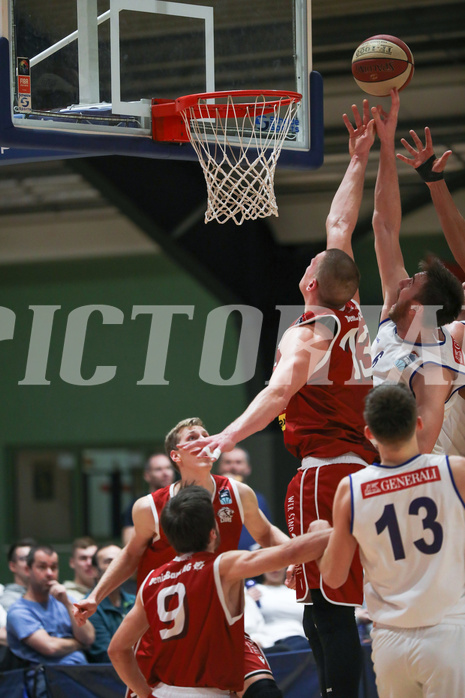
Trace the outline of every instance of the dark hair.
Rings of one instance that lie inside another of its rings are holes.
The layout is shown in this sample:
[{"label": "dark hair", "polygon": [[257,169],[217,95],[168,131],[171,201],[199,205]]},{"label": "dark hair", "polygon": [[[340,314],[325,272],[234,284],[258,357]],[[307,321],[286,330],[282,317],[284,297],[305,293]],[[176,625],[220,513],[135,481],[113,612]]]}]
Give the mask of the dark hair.
[{"label": "dark hair", "polygon": [[173,548],[179,553],[200,552],[206,549],[210,539],[210,533],[216,526],[216,521],[210,493],[204,488],[196,485],[189,484],[181,487],[178,493],[168,501],[162,511],[160,519],[162,528]]},{"label": "dark hair", "polygon": [[150,463],[152,458],[160,456],[165,457],[166,455],[165,453],[161,452],[153,452],[147,459],[145,462],[144,467],[144,471],[148,471],[150,467]]},{"label": "dark hair", "polygon": [[462,286],[458,278],[443,265],[438,258],[431,256],[429,259],[420,263],[420,270],[426,273],[426,281],[421,287],[415,297],[424,307],[433,306],[439,309],[429,317],[427,312],[424,317],[424,322],[426,326],[436,327],[450,323],[455,320],[461,311],[464,300],[464,294]]},{"label": "dark hair", "polygon": [[346,253],[340,249],[332,248],[327,250],[319,262],[316,274],[316,278],[318,283],[318,298],[321,304],[328,307],[339,308],[343,306],[352,299],[358,289],[360,281],[360,273],[353,259]]},{"label": "dark hair", "polygon": [[177,465],[171,458],[170,454],[172,450],[176,449],[179,439],[178,437],[180,432],[185,428],[196,426],[204,428],[204,424],[200,418],[195,417],[193,418],[188,418],[181,421],[169,431],[165,438],[165,451],[169,458],[175,469],[179,472],[179,469]]},{"label": "dark hair", "polygon": [[92,565],[99,570],[100,569],[98,565],[98,554],[103,550],[109,547],[120,547],[118,544],[113,542],[114,541],[109,541],[98,546],[96,551],[92,557]]},{"label": "dark hair", "polygon": [[417,407],[415,397],[404,384],[385,383],[376,387],[369,392],[365,400],[364,419],[373,436],[382,443],[398,442],[404,441],[412,436],[416,429],[417,417]]},{"label": "dark hair", "polygon": [[81,537],[74,540],[72,544],[72,548],[71,555],[73,557],[77,549],[84,549],[97,544],[91,537]]},{"label": "dark hair", "polygon": [[48,555],[54,555],[57,551],[50,545],[45,544],[43,545],[36,545],[31,548],[28,554],[26,564],[30,569],[33,565],[36,552],[41,551],[45,552]]},{"label": "dark hair", "polygon": [[30,538],[25,538],[18,540],[20,541],[15,542],[10,546],[8,550],[7,557],[8,562],[16,562],[16,552],[17,548],[22,547],[30,547],[38,545],[35,539],[28,537]]}]

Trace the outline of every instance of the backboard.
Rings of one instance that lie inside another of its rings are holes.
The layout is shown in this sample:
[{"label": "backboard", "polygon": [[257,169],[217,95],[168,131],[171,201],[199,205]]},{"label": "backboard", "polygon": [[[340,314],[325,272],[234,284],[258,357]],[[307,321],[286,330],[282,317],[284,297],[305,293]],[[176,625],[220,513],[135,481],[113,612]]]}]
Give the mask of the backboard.
[{"label": "backboard", "polygon": [[311,26],[310,0],[192,0],[188,2],[156,0],[27,0],[0,0],[0,146],[51,149],[89,154],[113,153],[194,160],[195,154],[190,144],[157,143],[152,140],[151,99],[174,99],[189,94],[225,90],[272,89],[299,92],[303,97],[295,122],[286,139],[280,161],[291,166],[315,168],[323,163],[322,81],[318,73],[312,73]]}]

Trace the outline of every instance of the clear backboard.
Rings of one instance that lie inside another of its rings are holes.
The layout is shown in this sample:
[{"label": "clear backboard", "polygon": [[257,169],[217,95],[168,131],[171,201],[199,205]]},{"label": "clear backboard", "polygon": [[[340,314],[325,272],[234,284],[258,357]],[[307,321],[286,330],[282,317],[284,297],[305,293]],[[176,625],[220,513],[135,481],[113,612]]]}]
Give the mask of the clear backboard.
[{"label": "clear backboard", "polygon": [[113,153],[194,160],[196,156],[190,144],[153,142],[152,134],[151,99],[175,99],[184,95],[223,90],[287,90],[302,93],[302,101],[284,145],[280,163],[300,167],[319,168],[323,159],[322,77],[312,71],[311,23],[310,0],[193,0],[189,2],[153,0],[0,0],[0,146],[48,149],[87,153]]}]

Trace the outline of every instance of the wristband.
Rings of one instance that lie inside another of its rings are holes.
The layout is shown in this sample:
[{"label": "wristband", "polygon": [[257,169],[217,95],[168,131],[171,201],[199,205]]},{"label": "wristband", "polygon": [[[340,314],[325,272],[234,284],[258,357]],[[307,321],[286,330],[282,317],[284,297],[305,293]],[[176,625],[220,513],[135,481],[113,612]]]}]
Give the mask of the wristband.
[{"label": "wristband", "polygon": [[438,181],[444,178],[444,172],[435,172],[432,168],[434,163],[437,157],[433,154],[429,159],[416,168],[415,168],[418,173],[422,179],[426,182],[433,182]]}]

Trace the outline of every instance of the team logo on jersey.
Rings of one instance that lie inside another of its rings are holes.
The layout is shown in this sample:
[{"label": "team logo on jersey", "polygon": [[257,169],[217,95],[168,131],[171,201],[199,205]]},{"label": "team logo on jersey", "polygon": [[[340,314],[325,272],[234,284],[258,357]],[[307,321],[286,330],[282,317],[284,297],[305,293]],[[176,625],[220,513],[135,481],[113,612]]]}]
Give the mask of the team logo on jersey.
[{"label": "team logo on jersey", "polygon": [[218,510],[217,514],[220,521],[220,523],[228,523],[232,522],[233,516],[235,511],[228,507],[223,507],[222,509]]},{"label": "team logo on jersey", "polygon": [[395,367],[401,372],[409,365],[415,361],[418,357],[419,356],[413,352],[408,355],[402,357],[395,362]]},{"label": "team logo on jersey", "polygon": [[286,413],[283,413],[278,416],[278,422],[280,427],[282,431],[285,431],[286,427]]},{"label": "team logo on jersey", "polygon": [[224,505],[228,504],[232,504],[232,500],[229,488],[225,487],[219,490],[219,499],[221,504]]},{"label": "team logo on jersey", "polygon": [[427,483],[441,480],[439,469],[436,465],[398,475],[394,475],[366,483],[362,483],[361,488],[362,497],[367,498],[413,487]]},{"label": "team logo on jersey", "polygon": [[[377,354],[373,360],[372,365],[373,369],[375,367],[378,362],[382,357],[384,354],[384,350],[383,350]],[[377,341],[379,341],[378,339]]]},{"label": "team logo on jersey", "polygon": [[458,363],[464,365],[465,361],[464,360],[464,356],[461,348],[454,338],[452,338],[452,343],[454,358],[457,364]]}]

